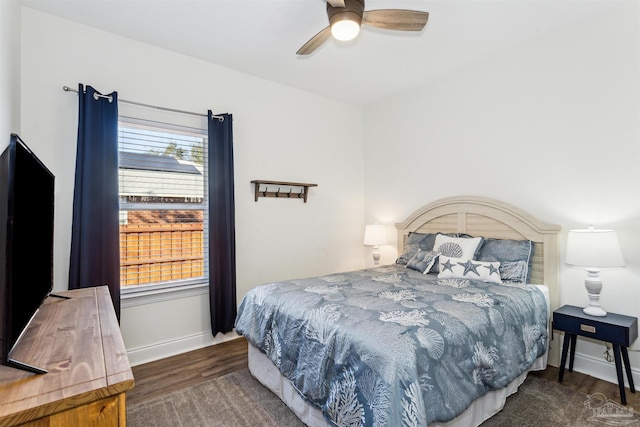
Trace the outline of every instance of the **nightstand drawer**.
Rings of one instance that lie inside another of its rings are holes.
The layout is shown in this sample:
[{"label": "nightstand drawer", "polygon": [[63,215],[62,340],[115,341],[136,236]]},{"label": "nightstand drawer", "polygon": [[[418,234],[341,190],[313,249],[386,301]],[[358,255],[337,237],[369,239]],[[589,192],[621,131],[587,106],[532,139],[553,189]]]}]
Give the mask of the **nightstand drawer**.
[{"label": "nightstand drawer", "polygon": [[637,338],[637,319],[632,317],[618,315],[611,313],[604,317],[599,318],[591,316],[585,315],[580,307],[565,306],[553,312],[553,325],[555,329],[567,332],[567,333],[579,335],[617,344],[627,347]]},{"label": "nightstand drawer", "polygon": [[554,315],[554,329],[561,330],[573,334],[589,337],[596,339],[615,343],[627,346],[629,346],[628,328],[621,327],[615,325],[605,324],[587,319],[581,319],[569,316],[561,315]]}]

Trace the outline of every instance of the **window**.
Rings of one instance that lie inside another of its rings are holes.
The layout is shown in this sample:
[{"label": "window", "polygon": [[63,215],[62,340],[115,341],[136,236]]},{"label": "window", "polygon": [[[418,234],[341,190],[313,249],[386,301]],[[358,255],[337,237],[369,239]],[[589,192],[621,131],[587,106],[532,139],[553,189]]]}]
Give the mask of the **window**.
[{"label": "window", "polygon": [[128,119],[121,117],[119,124],[119,188],[120,210],[120,276],[122,289],[146,289],[150,287],[169,287],[204,282],[208,275],[207,260],[208,244],[206,236],[207,224],[206,148],[207,130],[181,127],[154,122]]}]

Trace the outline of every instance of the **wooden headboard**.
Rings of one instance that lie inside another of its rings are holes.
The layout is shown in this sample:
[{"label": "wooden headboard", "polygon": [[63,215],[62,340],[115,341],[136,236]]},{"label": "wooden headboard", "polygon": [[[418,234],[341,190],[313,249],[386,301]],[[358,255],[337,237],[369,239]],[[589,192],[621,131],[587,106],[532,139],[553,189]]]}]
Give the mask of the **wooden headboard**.
[{"label": "wooden headboard", "polygon": [[554,310],[559,307],[559,287],[558,282],[559,258],[557,237],[561,226],[542,223],[525,212],[501,201],[483,197],[467,196],[457,196],[438,200],[424,206],[413,213],[405,221],[396,224],[398,235],[398,254],[402,253],[406,236],[411,232],[433,233],[437,232],[448,233],[466,233],[475,237],[510,239],[528,239],[535,243],[530,283],[547,285],[549,289],[551,309]]}]

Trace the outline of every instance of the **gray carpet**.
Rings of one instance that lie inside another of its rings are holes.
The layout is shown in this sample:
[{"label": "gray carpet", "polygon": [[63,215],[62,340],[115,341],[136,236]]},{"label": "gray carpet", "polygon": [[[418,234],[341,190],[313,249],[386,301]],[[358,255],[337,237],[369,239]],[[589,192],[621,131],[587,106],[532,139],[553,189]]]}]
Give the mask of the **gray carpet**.
[{"label": "gray carpet", "polygon": [[510,427],[514,426],[523,427],[559,426],[576,427],[599,426],[640,426],[640,416],[631,409],[624,407],[618,403],[608,399],[602,394],[587,395],[567,389],[557,382],[539,378],[534,376],[529,376],[516,393],[508,398],[503,410],[482,424],[481,427]]},{"label": "gray carpet", "polygon": [[[232,427],[253,426],[293,427],[304,426],[290,410],[279,399],[252,377],[248,370],[244,370],[207,381],[176,392],[128,407],[127,414],[127,425],[131,427],[168,427],[227,426]],[[640,426],[640,414],[633,413],[598,394],[590,396],[568,390],[556,382],[530,376],[515,394],[509,397],[503,410],[484,423],[481,427],[520,427],[569,426],[573,427],[594,426]]]},{"label": "gray carpet", "polygon": [[248,368],[218,378],[214,378],[179,391],[134,405],[129,405],[127,409],[127,427],[195,427],[202,426],[249,427],[262,426],[304,427],[304,425],[282,401],[251,376]]}]

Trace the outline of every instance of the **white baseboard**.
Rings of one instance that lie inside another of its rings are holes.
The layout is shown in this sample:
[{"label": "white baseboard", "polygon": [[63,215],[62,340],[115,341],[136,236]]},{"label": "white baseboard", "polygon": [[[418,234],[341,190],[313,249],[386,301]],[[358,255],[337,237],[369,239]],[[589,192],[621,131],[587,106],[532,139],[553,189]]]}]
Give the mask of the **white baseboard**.
[{"label": "white baseboard", "polygon": [[240,336],[234,331],[228,333],[224,334],[219,333],[215,337],[209,332],[194,335],[141,347],[135,348],[127,349],[127,353],[131,367],[194,350],[238,338]]},{"label": "white baseboard", "polygon": [[[611,383],[618,384],[615,362],[608,362],[603,359],[594,357],[590,355],[580,353],[576,351],[574,361],[574,371],[582,373]],[[640,385],[640,368],[631,366],[631,369],[634,383],[636,390]],[[628,389],[629,386],[626,372],[623,364],[623,376],[625,380],[625,385]],[[567,375],[569,362],[567,359],[565,370],[565,376]]]}]

